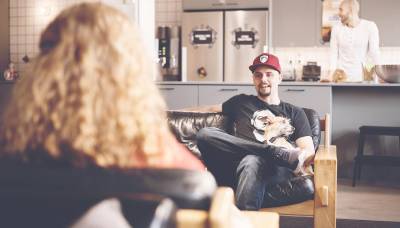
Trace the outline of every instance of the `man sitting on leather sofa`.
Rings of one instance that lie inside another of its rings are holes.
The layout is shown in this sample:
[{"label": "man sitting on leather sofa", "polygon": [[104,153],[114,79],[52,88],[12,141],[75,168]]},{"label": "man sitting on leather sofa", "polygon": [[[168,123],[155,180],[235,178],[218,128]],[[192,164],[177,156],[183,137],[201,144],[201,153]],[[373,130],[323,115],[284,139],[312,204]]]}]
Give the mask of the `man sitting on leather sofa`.
[{"label": "man sitting on leather sofa", "polygon": [[[197,134],[197,145],[201,153],[202,158],[210,172],[215,176],[219,185],[227,185],[234,188],[237,206],[241,209],[248,210],[256,210],[265,207],[297,202],[313,198],[312,171],[309,166],[314,156],[315,151],[309,122],[303,109],[280,100],[278,94],[278,86],[282,80],[280,64],[277,57],[268,53],[263,53],[254,59],[253,63],[249,68],[252,74],[254,85],[258,96],[239,94],[226,101],[221,105],[193,108],[187,110],[201,112],[220,112],[234,123],[234,133],[230,134],[220,128],[208,127],[201,129]],[[290,119],[290,123],[294,128],[293,134],[288,137],[296,146],[293,150],[273,145],[265,142],[264,135],[265,126],[275,116],[280,116]],[[287,196],[288,200],[274,199],[274,194],[281,196]]]}]

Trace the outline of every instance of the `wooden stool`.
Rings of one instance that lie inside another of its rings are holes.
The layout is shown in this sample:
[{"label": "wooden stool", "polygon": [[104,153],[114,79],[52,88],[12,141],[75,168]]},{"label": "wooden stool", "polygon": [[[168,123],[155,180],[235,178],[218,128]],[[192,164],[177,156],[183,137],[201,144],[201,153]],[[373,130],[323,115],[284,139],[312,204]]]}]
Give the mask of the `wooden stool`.
[{"label": "wooden stool", "polygon": [[372,126],[361,126],[359,129],[360,133],[359,137],[358,148],[357,154],[354,159],[354,166],[353,179],[352,186],[354,187],[356,183],[356,176],[359,180],[361,176],[361,168],[363,164],[370,164],[384,166],[384,165],[389,166],[400,166],[400,156],[393,156],[371,155],[364,155],[364,144],[366,135],[378,135],[395,136],[399,136],[400,141],[400,127],[394,127]]}]

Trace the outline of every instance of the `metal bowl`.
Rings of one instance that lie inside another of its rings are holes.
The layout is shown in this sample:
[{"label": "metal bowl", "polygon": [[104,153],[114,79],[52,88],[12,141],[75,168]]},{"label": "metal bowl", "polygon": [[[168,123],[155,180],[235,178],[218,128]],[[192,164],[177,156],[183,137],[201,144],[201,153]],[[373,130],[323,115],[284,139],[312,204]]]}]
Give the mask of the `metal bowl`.
[{"label": "metal bowl", "polygon": [[396,65],[376,65],[375,67],[375,71],[378,76],[383,80],[386,82],[391,83],[400,83],[400,64]]}]

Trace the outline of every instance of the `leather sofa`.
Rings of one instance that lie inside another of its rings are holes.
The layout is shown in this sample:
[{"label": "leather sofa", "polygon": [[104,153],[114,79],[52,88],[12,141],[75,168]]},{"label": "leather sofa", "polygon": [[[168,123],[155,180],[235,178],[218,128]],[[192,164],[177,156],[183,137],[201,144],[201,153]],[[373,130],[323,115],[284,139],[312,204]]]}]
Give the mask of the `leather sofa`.
[{"label": "leather sofa", "polygon": [[[234,133],[233,122],[221,113],[210,112],[206,113],[179,111],[168,111],[168,119],[171,130],[179,141],[185,145],[190,151],[201,159],[201,153],[196,144],[196,133],[201,129],[205,127],[215,127],[220,128],[230,133]],[[271,186],[267,186],[267,191],[265,196],[269,202],[267,206],[273,207],[291,204],[313,199],[314,195],[314,186],[312,177],[295,177],[278,185]],[[320,118],[317,112],[311,109],[303,108],[311,125],[313,143],[317,151],[321,138]]]}]

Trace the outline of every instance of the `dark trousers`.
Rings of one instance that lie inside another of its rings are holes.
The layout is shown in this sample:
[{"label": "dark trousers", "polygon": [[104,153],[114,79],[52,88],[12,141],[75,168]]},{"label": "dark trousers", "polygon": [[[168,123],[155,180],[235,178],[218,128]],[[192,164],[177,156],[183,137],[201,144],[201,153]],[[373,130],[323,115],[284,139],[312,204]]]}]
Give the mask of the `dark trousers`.
[{"label": "dark trousers", "polygon": [[240,210],[258,210],[265,204],[264,200],[264,196],[268,186],[285,181],[294,176],[289,169],[280,165],[279,161],[281,157],[277,151],[270,152],[271,147],[265,144],[253,142],[233,136],[218,128],[202,128],[197,135],[197,144],[202,154],[202,157],[208,169],[215,177],[219,185],[229,186],[235,188],[235,193],[236,203]]}]

